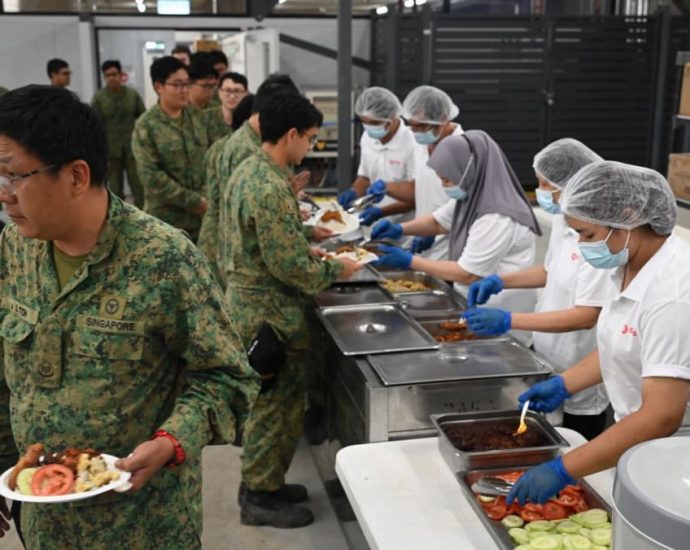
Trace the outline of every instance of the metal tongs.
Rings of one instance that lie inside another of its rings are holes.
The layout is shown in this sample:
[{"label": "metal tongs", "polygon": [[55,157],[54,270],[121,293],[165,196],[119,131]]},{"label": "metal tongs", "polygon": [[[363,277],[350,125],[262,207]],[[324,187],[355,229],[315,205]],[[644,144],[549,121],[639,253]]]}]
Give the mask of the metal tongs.
[{"label": "metal tongs", "polygon": [[347,209],[347,213],[352,214],[359,211],[363,210],[367,207],[377,202],[379,196],[375,195],[364,195],[353,202],[351,206]]},{"label": "metal tongs", "polygon": [[501,478],[494,476],[486,476],[479,479],[471,485],[471,490],[476,494],[491,496],[501,496],[508,495],[513,485],[512,483],[508,482]]}]

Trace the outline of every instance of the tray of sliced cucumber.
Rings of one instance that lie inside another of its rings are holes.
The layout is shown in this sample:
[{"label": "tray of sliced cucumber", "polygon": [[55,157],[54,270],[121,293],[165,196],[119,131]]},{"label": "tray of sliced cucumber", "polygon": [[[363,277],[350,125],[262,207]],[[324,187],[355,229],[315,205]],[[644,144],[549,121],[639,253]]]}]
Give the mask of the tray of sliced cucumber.
[{"label": "tray of sliced cucumber", "polygon": [[611,548],[611,510],[602,498],[583,480],[572,486],[568,486],[555,497],[543,505],[529,504],[521,507],[516,501],[509,507],[505,501],[505,496],[483,495],[472,492],[472,487],[482,487],[480,480],[487,477],[494,482],[498,478],[511,485],[527,469],[523,466],[514,468],[486,469],[457,473],[457,478],[463,491],[481,520],[500,548],[508,550],[603,550]]}]

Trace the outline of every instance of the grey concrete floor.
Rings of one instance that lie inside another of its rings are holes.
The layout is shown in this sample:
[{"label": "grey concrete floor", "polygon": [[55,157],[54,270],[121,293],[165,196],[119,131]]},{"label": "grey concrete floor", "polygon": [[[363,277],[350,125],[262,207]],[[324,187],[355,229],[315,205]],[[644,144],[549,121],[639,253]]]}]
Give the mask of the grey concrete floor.
[{"label": "grey concrete floor", "polygon": [[[315,523],[305,528],[289,530],[282,530],[265,527],[249,527],[240,524],[237,494],[240,478],[240,449],[230,446],[206,447],[203,456],[203,471],[204,525],[203,550],[348,550],[346,540],[336,518],[316,469],[312,455],[307,444],[302,441],[287,477],[287,482],[304,484],[309,489],[310,499],[307,503],[316,516]],[[4,539],[0,539],[0,550],[22,550],[14,529]]]}]

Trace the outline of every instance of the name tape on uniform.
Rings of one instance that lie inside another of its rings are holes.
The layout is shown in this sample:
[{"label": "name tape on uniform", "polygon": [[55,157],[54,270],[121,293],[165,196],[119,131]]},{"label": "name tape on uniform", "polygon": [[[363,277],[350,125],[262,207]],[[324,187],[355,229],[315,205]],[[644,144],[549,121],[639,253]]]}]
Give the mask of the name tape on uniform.
[{"label": "name tape on uniform", "polygon": [[123,320],[104,318],[86,315],[77,315],[77,328],[84,328],[104,332],[122,334],[141,335],[145,335],[145,324],[143,321]]},{"label": "name tape on uniform", "polygon": [[37,323],[39,314],[37,310],[28,307],[11,298],[6,298],[5,301],[9,310],[17,317],[28,323],[33,324]]}]

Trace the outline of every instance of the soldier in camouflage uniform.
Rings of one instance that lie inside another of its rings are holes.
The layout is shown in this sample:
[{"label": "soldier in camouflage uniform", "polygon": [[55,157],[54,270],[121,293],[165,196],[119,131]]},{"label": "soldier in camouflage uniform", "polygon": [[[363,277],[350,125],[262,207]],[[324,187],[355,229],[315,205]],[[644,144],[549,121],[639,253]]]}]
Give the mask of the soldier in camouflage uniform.
[{"label": "soldier in camouflage uniform", "polygon": [[133,136],[132,147],[145,198],[144,210],[171,225],[187,232],[193,240],[197,239],[202,217],[206,211],[207,201],[203,195],[204,179],[203,156],[211,144],[200,110],[187,106],[189,82],[187,70],[181,61],[172,57],[164,57],[155,61],[150,68],[154,87],[159,97],[159,102],[137,120]]},{"label": "soldier in camouflage uniform", "polygon": [[4,87],[0,86],[0,97],[10,91],[8,89]]},{"label": "soldier in camouflage uniform", "polygon": [[30,444],[39,442],[55,452],[71,447],[89,447],[122,457],[117,466],[132,473],[132,491],[122,494],[112,492],[74,503],[45,505],[22,503],[22,527],[29,550],[96,549],[201,549],[201,450],[206,444],[231,442],[246,417],[258,391],[258,376],[248,365],[219,290],[202,256],[181,232],[121,201],[104,187],[107,149],[100,117],[68,91],[42,86],[29,86],[9,93],[0,104],[0,154],[8,163],[1,166],[0,197],[15,224],[7,228],[0,238],[0,466],[6,470]]},{"label": "soldier in camouflage uniform", "polygon": [[127,173],[127,180],[132,191],[135,204],[138,208],[143,208],[144,201],[143,190],[139,181],[131,149],[131,139],[136,119],[146,111],[145,107],[141,98],[135,90],[122,85],[122,71],[120,61],[110,60],[102,63],[102,70],[107,85],[95,94],[92,101],[92,106],[100,113],[103,118],[105,125],[109,151],[107,180],[109,188],[120,198],[124,198],[124,191],[123,172]]},{"label": "soldier in camouflage uniform", "polygon": [[269,525],[281,528],[299,527],[311,523],[314,517],[309,509],[294,504],[308,498],[304,486],[285,484],[285,474],[291,462],[301,433],[304,404],[304,371],[309,339],[305,316],[304,293],[312,295],[326,288],[341,275],[350,276],[360,265],[348,260],[324,260],[311,251],[304,235],[297,201],[290,184],[289,164],[298,165],[311,147],[322,119],[321,113],[305,98],[290,92],[279,92],[271,95],[261,107],[260,116],[262,147],[235,170],[224,194],[220,216],[221,265],[227,282],[226,297],[244,345],[248,347],[264,322],[268,323],[283,341],[288,357],[275,376],[273,387],[260,395],[245,426],[243,441],[242,476],[246,494],[240,494],[242,524]]}]

